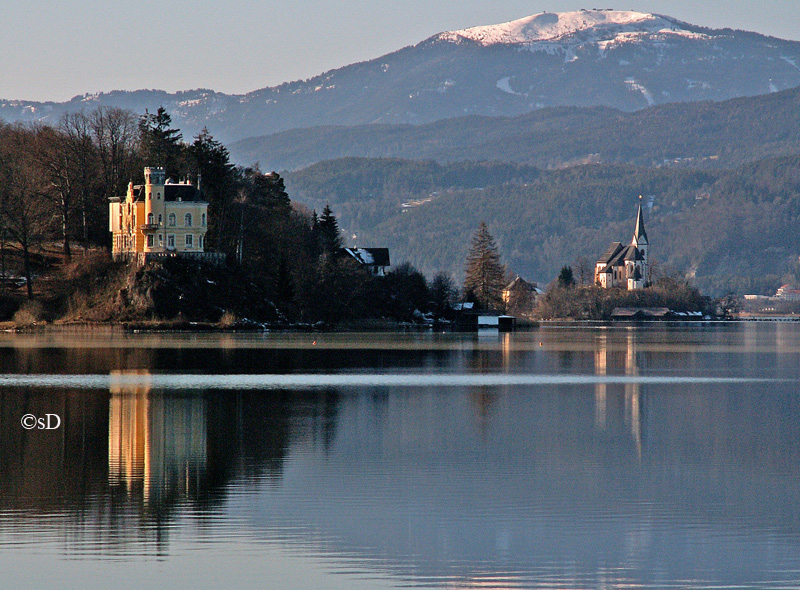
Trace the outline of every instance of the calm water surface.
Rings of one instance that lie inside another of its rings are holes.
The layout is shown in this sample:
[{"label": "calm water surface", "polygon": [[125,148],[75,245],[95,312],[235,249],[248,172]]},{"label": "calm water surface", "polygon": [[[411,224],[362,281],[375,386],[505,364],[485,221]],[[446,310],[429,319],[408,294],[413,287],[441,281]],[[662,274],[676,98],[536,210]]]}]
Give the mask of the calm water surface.
[{"label": "calm water surface", "polygon": [[[626,328],[550,328],[505,335],[398,334],[138,335],[91,333],[0,336],[0,587],[100,589],[125,588],[560,588],[800,588],[800,324],[749,324]],[[48,420],[53,429],[22,428],[25,415]]]}]

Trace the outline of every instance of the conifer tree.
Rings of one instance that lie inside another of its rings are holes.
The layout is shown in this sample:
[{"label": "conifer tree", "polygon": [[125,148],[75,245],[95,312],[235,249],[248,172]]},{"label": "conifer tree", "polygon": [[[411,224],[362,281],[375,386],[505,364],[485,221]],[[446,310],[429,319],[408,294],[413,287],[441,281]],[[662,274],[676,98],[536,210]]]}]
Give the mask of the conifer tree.
[{"label": "conifer tree", "polygon": [[463,289],[474,294],[481,306],[492,309],[500,309],[502,305],[502,291],[505,281],[505,267],[501,264],[498,250],[493,238],[489,232],[485,222],[481,222],[478,230],[473,236],[466,263],[466,276]]},{"label": "conifer tree", "polygon": [[326,204],[318,221],[317,228],[320,246],[322,253],[334,253],[343,246],[342,239],[337,220],[328,204]]},{"label": "conifer tree", "polygon": [[171,117],[163,107],[159,107],[155,115],[146,110],[139,123],[141,151],[146,165],[166,167],[168,174],[180,174],[185,172],[182,157],[183,144],[181,130],[171,128],[172,121]]}]

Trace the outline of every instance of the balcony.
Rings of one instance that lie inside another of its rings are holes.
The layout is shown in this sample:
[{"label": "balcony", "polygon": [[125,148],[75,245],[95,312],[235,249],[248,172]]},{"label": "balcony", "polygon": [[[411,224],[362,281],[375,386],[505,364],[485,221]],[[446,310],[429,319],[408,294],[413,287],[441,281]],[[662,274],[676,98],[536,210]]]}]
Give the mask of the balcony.
[{"label": "balcony", "polygon": [[146,232],[149,231],[154,231],[158,229],[160,224],[156,223],[145,223],[147,224],[142,224],[140,227],[141,230]]}]

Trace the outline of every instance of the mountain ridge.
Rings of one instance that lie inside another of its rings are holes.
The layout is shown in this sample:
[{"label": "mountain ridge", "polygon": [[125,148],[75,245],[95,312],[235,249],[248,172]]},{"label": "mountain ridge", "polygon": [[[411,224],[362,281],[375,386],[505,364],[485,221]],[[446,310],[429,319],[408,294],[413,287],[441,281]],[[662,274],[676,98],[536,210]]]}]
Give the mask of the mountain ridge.
[{"label": "mountain ridge", "polygon": [[[657,24],[644,31],[613,29],[613,35],[598,34],[599,29],[582,29],[556,39],[545,39],[527,45],[495,43],[485,46],[452,30],[376,58],[334,69],[305,80],[297,80],[235,96],[204,89],[170,93],[159,91],[117,91],[85,95],[64,103],[15,100],[0,101],[0,117],[9,120],[56,122],[63,112],[105,106],[128,108],[140,113],[164,106],[188,138],[206,126],[215,137],[225,142],[291,129],[327,125],[353,125],[370,123],[419,124],[463,115],[514,116],[549,106],[607,106],[630,112],[655,104],[690,101],[723,100],[738,96],[750,96],[800,86],[800,43],[729,29],[706,29],[663,16],[651,16]],[[608,19],[609,11],[584,11],[581,18]],[[558,19],[574,13],[548,13],[519,19]]]},{"label": "mountain ridge", "polygon": [[231,144],[229,148],[233,158],[241,162],[258,161],[268,169],[297,169],[320,161],[350,156],[428,159],[444,162],[463,160],[495,160],[534,165],[544,168],[562,167],[579,163],[628,163],[647,166],[686,165],[709,167],[730,167],[766,157],[800,153],[800,88],[760,96],[736,98],[720,102],[670,103],[628,113],[605,107],[550,107],[510,118],[471,116],[437,121],[421,125],[375,125],[327,127],[291,130],[260,138],[252,138]]}]

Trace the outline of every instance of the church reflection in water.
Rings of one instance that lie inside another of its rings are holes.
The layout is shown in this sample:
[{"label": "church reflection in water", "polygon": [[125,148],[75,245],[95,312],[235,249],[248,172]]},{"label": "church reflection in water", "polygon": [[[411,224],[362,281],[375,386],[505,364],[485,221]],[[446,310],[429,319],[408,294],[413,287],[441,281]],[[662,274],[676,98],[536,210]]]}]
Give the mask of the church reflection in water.
[{"label": "church reflection in water", "polygon": [[[635,444],[637,455],[641,459],[642,443],[641,386],[637,380],[621,384],[614,384],[599,382],[595,385],[595,424],[598,430],[604,430],[608,427],[610,404],[621,399],[623,403],[622,407],[625,424],[629,427],[631,436]],[[595,340],[594,365],[595,374],[599,376],[616,375],[623,375],[627,377],[637,377],[640,373],[639,356],[635,332],[631,329],[622,343],[618,338],[612,341],[606,332],[599,334]]]},{"label": "church reflection in water", "polygon": [[124,378],[132,373],[112,372],[109,405],[108,474],[109,485],[122,487],[132,496],[140,495],[145,504],[157,503],[169,498],[192,496],[198,492],[207,463],[207,422],[206,401],[204,397],[192,395],[166,395],[152,391],[145,371],[135,372],[136,379],[128,381]]}]

